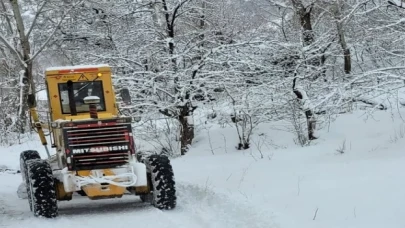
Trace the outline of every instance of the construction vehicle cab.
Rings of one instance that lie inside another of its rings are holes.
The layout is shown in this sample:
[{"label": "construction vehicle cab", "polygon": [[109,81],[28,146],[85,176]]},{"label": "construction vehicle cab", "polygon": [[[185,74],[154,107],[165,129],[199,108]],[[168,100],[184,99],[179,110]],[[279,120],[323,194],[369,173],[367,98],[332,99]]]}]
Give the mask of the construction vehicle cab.
[{"label": "construction vehicle cab", "polygon": [[[58,215],[57,200],[72,200],[74,191],[93,199],[113,198],[121,197],[126,193],[139,195],[143,201],[147,201],[156,207],[163,209],[175,208],[176,200],[172,167],[168,158],[160,155],[154,155],[141,159],[136,153],[131,124],[131,117],[121,116],[117,107],[111,75],[111,68],[107,65],[96,65],[94,66],[77,66],[50,68],[46,70],[45,77],[49,106],[50,121],[48,123],[52,147],[56,152],[45,160],[41,159],[37,151],[23,151],[20,156],[21,173],[26,187],[31,210],[38,216],[49,217],[54,217]],[[29,97],[30,112],[33,120],[32,124],[37,130],[43,144],[47,149],[47,142],[43,132],[44,124],[39,122],[33,97]],[[162,180],[165,184],[157,184]]]},{"label": "construction vehicle cab", "polygon": [[97,96],[100,98],[100,102],[97,106],[97,111],[100,119],[112,118],[118,116],[118,110],[116,105],[114,88],[113,88],[111,76],[111,68],[106,65],[100,65],[96,66],[90,66],[66,68],[48,68],[46,72],[46,84],[48,93],[49,107],[52,121],[59,120],[73,120],[90,118],[89,110],[89,106],[85,104],[83,99],[88,96]]}]

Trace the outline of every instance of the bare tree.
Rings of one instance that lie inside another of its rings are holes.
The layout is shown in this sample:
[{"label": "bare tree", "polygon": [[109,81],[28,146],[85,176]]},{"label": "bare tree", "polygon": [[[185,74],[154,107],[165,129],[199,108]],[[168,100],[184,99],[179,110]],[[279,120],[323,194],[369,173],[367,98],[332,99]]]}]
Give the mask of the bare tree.
[{"label": "bare tree", "polygon": [[[30,36],[37,25],[38,20],[42,14],[49,0],[45,0],[39,3],[38,8],[27,30],[26,25],[29,22],[24,22],[22,10],[18,0],[10,0],[10,5],[12,12],[13,21],[8,17],[6,16],[10,31],[13,31],[13,24],[14,24],[18,34],[19,45],[12,45],[5,36],[0,35],[0,40],[9,50],[14,56],[14,58],[18,59],[19,67],[22,70],[20,76],[20,85],[21,87],[20,92],[18,117],[18,127],[20,132],[24,134],[24,126],[26,122],[27,115],[26,114],[28,107],[26,101],[29,94],[35,94],[36,90],[34,79],[33,67],[34,61],[38,56],[48,45],[56,31],[63,21],[65,16],[65,14],[54,24],[54,28],[50,32],[48,36],[33,54],[32,45],[30,41]],[[6,5],[2,1],[1,7],[6,10]]]}]

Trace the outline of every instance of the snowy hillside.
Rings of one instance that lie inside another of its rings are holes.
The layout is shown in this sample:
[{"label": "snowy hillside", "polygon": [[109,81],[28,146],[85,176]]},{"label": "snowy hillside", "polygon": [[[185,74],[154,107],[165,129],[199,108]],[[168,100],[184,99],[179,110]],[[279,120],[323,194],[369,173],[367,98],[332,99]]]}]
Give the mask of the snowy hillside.
[{"label": "snowy hillside", "polygon": [[[377,111],[372,117],[360,112],[340,116],[329,128],[322,131],[321,136],[313,145],[304,148],[294,145],[292,134],[269,130],[269,126],[263,126],[255,132],[255,136],[264,133],[268,139],[265,144],[256,137],[256,143],[251,150],[237,151],[234,147],[237,141],[235,130],[230,128],[211,127],[209,137],[206,131],[201,130],[196,137],[196,141],[188,155],[171,160],[175,171],[179,198],[178,207],[172,211],[161,211],[141,202],[138,197],[127,195],[121,199],[94,201],[78,196],[73,201],[60,203],[60,217],[52,220],[40,219],[32,216],[26,200],[18,199],[16,190],[21,181],[20,175],[10,171],[2,171],[0,175],[0,227],[39,227],[43,228],[58,227],[119,227],[139,225],[143,227],[160,228],[165,227],[188,228],[205,227],[222,228],[246,227],[315,228],[354,227],[358,228],[405,227],[405,196],[405,165],[405,123],[400,116],[405,117],[405,111]],[[45,155],[39,143],[34,140],[21,145],[1,149],[0,167],[14,169],[18,169],[18,157],[21,150],[37,148]]]}]

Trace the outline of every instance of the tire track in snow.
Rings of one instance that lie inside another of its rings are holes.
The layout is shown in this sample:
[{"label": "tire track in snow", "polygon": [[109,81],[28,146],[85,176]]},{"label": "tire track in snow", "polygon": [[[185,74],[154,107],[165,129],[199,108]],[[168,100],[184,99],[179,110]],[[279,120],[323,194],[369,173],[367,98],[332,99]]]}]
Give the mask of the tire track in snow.
[{"label": "tire track in snow", "polygon": [[[16,219],[16,217],[21,217],[24,213],[19,210],[20,200],[17,196],[18,185],[22,182],[21,177],[19,171],[7,168],[0,171],[0,183],[3,183],[0,189],[0,218],[3,217],[0,221],[0,224],[5,226],[1,223],[7,219]],[[24,201],[26,206],[28,206],[28,202]],[[17,182],[18,183],[17,187],[13,188]]]},{"label": "tire track in snow", "polygon": [[178,205],[175,210],[171,211],[163,212],[165,215],[170,217],[174,220],[181,220],[182,216],[188,221],[193,222],[196,226],[194,227],[215,228],[243,228],[247,227],[252,228],[272,228],[277,226],[274,222],[270,213],[265,211],[260,211],[248,203],[244,202],[238,198],[229,196],[225,194],[219,193],[207,188],[185,183],[177,183],[178,199]]},{"label": "tire track in snow", "polygon": [[4,223],[6,215],[5,204],[4,200],[2,199],[2,195],[0,192],[0,227],[6,226],[4,224]]},{"label": "tire track in snow", "polygon": [[19,217],[24,213],[16,211],[14,208],[13,201],[11,200],[15,197],[8,195],[10,194],[1,193],[0,191],[0,227],[8,227],[7,224],[9,224],[9,221],[13,220],[17,220],[21,219]]}]

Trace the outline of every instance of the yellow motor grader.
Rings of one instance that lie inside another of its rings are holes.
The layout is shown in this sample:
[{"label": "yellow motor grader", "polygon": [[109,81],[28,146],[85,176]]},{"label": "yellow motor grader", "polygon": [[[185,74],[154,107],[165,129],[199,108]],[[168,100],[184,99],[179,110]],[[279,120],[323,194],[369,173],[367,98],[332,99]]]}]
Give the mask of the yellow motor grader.
[{"label": "yellow motor grader", "polygon": [[76,66],[52,68],[46,69],[46,87],[48,98],[50,119],[48,125],[50,134],[51,146],[56,151],[51,155],[48,150],[46,138],[44,132],[45,124],[39,121],[34,95],[29,95],[28,102],[33,126],[38,133],[42,143],[46,149],[49,158],[42,159],[37,151],[31,150],[23,151],[20,155],[20,169],[27,192],[30,209],[37,216],[52,218],[58,216],[58,208],[57,201],[71,200],[75,192],[91,199],[116,198],[128,193],[140,196],[142,201],[147,202],[160,209],[173,209],[176,205],[176,194],[173,170],[168,157],[161,155],[139,156],[135,150],[134,140],[131,125],[131,117],[120,115],[113,88],[111,68],[107,65],[96,65],[92,66]]}]

